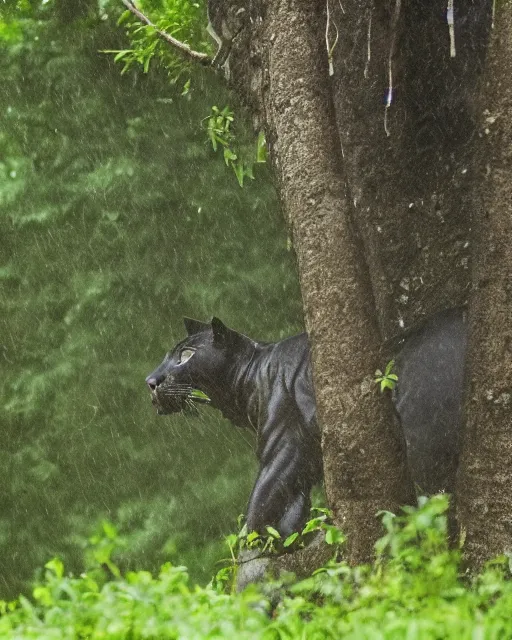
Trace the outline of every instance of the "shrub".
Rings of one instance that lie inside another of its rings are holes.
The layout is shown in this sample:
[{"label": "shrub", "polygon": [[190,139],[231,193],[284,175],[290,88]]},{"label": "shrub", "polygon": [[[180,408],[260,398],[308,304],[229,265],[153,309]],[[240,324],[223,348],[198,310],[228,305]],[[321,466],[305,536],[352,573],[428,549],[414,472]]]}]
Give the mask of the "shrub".
[{"label": "shrub", "polygon": [[211,584],[204,588],[191,585],[185,568],[165,564],[156,578],[143,570],[110,580],[117,573],[108,562],[79,577],[66,576],[62,562],[55,558],[47,564],[44,579],[34,587],[31,599],[21,595],[14,603],[1,602],[0,637],[31,639],[152,639],[261,638],[265,640],[345,638],[370,639],[497,638],[512,637],[512,584],[509,580],[509,559],[505,556],[490,562],[480,575],[470,580],[460,572],[460,551],[449,549],[446,522],[447,496],[435,496],[429,500],[421,499],[417,508],[405,508],[403,515],[382,514],[386,532],[376,545],[377,558],[373,566],[350,567],[345,563],[331,563],[306,580],[296,583],[288,576],[279,582],[259,587],[253,585],[240,594],[229,596]]}]

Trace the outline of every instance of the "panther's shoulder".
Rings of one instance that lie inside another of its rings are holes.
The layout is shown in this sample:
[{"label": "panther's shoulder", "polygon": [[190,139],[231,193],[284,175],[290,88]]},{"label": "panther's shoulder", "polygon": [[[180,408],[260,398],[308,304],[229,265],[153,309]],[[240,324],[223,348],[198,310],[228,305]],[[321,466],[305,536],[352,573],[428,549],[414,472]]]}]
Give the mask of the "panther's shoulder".
[{"label": "panther's shoulder", "polygon": [[309,350],[309,345],[308,336],[305,332],[297,335],[286,338],[278,342],[274,343],[274,351],[278,354],[301,354]]},{"label": "panther's shoulder", "polygon": [[307,333],[304,333],[286,338],[278,342],[268,344],[263,347],[262,351],[266,352],[266,356],[269,360],[288,368],[291,367],[297,367],[309,361],[309,345]]},{"label": "panther's shoulder", "polygon": [[259,362],[258,366],[260,378],[267,377],[274,379],[274,386],[279,379],[284,384],[284,388],[292,389],[298,379],[303,379],[306,384],[309,377],[310,362],[309,353],[309,345],[307,333],[292,336],[275,343],[261,345],[259,356]]}]

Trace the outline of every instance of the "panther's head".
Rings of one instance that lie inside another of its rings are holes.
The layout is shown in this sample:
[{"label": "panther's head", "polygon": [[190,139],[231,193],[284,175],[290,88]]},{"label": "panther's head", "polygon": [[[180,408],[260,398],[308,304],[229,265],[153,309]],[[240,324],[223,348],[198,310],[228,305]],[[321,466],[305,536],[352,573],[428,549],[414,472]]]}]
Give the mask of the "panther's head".
[{"label": "panther's head", "polygon": [[248,344],[254,344],[249,339],[225,326],[219,319],[214,317],[211,322],[206,323],[184,317],[184,321],[188,336],[168,352],[160,366],[146,378],[146,383],[149,387],[153,404],[159,414],[169,414],[182,411],[193,406],[194,402],[209,402],[211,397],[216,396],[224,381],[228,380],[237,358],[248,349]]}]

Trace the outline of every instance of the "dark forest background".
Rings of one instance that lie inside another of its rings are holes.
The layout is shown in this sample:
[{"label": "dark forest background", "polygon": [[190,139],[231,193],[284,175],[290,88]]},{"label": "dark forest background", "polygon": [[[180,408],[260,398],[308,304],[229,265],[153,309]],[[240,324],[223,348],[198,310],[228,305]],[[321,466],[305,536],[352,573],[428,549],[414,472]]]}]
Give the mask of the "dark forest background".
[{"label": "dark forest background", "polygon": [[[236,518],[244,509],[256,469],[251,435],[239,431],[206,407],[198,417],[156,417],[143,380],[173,344],[184,336],[182,315],[205,319],[216,315],[235,328],[258,339],[275,340],[301,330],[301,305],[295,269],[274,193],[264,166],[240,189],[234,174],[208,144],[203,120],[215,105],[231,104],[231,99],[207,74],[191,76],[190,91],[182,95],[187,76],[176,80],[155,69],[147,76],[138,67],[121,76],[121,66],[101,50],[127,47],[117,23],[121,3],[89,3],[88,10],[65,13],[58,2],[5,3],[0,21],[0,339],[1,355],[0,446],[0,598],[7,598],[22,590],[48,558],[60,555],[69,570],[78,573],[87,565],[91,536],[110,534],[121,570],[141,566],[151,570],[167,560],[189,566],[193,580],[205,582],[224,555],[222,536],[236,528]],[[118,536],[101,523],[106,520],[116,526]]]}]

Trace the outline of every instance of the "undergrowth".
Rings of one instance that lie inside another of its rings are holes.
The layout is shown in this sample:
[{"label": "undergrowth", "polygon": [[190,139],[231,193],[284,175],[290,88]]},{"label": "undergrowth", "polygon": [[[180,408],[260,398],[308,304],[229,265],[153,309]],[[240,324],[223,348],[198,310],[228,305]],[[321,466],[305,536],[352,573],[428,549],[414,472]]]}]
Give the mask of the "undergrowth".
[{"label": "undergrowth", "polygon": [[0,602],[0,637],[44,640],[71,639],[195,639],[222,638],[279,640],[305,638],[309,640],[332,638],[357,639],[404,639],[408,640],[437,638],[478,639],[512,639],[512,587],[509,558],[504,556],[489,563],[479,575],[470,579],[461,572],[461,552],[448,545],[446,512],[448,504],[447,496],[436,496],[428,500],[421,499],[417,508],[407,508],[398,516],[385,512],[382,516],[385,534],[376,544],[376,560],[373,565],[352,567],[343,562],[332,562],[307,579],[295,583],[289,575],[276,583],[259,588],[253,585],[240,594],[230,595],[224,592],[223,582],[214,580],[206,587],[190,585],[185,567],[164,565],[156,577],[145,571],[131,572],[121,577],[109,558],[99,557],[101,565],[78,577],[67,576],[61,561],[55,559],[47,563],[45,576],[34,588],[30,597],[20,596],[15,602]]}]

